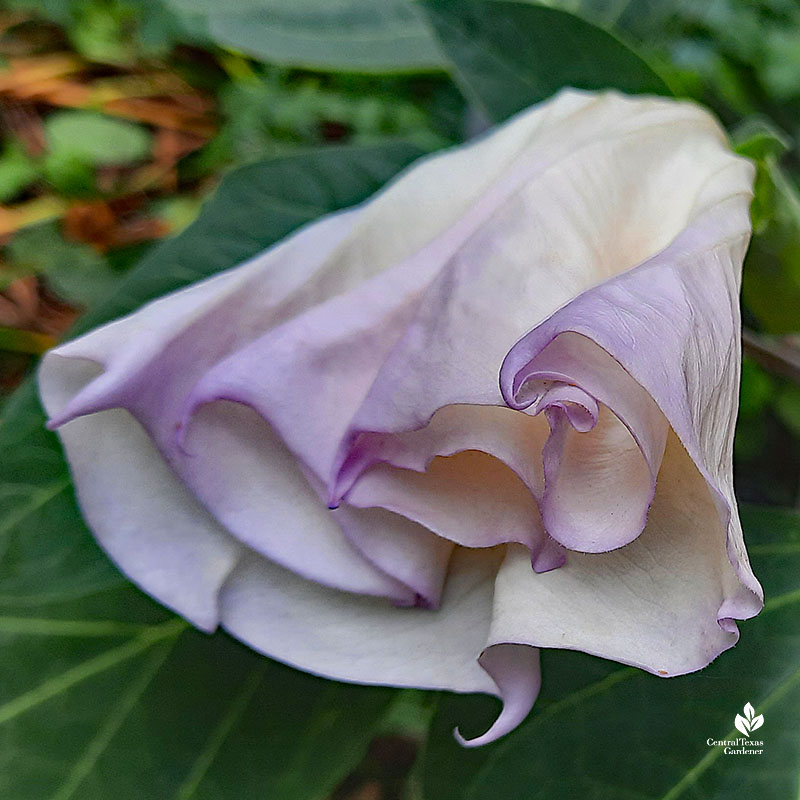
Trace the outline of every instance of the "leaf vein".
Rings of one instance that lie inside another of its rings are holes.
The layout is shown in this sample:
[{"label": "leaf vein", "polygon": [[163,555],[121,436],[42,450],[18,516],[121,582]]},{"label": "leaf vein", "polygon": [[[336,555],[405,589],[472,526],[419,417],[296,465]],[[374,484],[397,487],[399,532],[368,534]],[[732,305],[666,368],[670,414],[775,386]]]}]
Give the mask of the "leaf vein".
[{"label": "leaf vein", "polygon": [[142,623],[129,623],[113,620],[44,619],[44,618],[0,616],[0,634],[16,634],[40,636],[93,637],[128,635],[144,632],[153,626]]},{"label": "leaf vein", "polygon": [[65,476],[58,480],[30,493],[30,501],[8,515],[0,524],[0,535],[4,535],[15,528],[27,517],[45,505],[70,485],[69,477]]},{"label": "leaf vein", "polygon": [[95,765],[160,669],[172,650],[176,640],[173,640],[158,649],[153,655],[147,668],[142,671],[116,706],[90,742],[62,785],[53,795],[51,800],[70,800]]},{"label": "leaf vein", "polygon": [[234,697],[227,712],[215,728],[203,749],[189,771],[184,781],[179,787],[175,796],[176,800],[189,800],[202,782],[224,742],[245,710],[262,680],[266,669],[266,663],[262,663],[253,669],[243,684],[241,689]]},{"label": "leaf vein", "polygon": [[185,629],[187,623],[181,619],[170,621],[154,627],[122,645],[106,651],[71,668],[0,706],[0,725],[7,722],[69,689],[73,686],[137,655],[163,639],[176,636]]},{"label": "leaf vein", "polygon": [[[695,787],[698,779],[713,765],[723,752],[723,747],[712,747],[676,784],[674,784],[659,800],[675,800],[687,789]],[[766,696],[758,705],[760,711],[766,711],[800,682],[800,669],[797,669],[771,691]],[[726,740],[737,737],[737,730],[734,726],[721,739]]]}]

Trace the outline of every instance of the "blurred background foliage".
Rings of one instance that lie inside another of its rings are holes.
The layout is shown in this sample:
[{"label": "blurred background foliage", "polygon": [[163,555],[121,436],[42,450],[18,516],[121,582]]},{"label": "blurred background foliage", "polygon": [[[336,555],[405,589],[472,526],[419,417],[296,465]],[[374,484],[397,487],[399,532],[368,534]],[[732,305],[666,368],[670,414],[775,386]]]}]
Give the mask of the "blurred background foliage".
[{"label": "blurred background foliage", "polygon": [[[713,109],[728,129],[734,146],[758,166],[753,213],[754,235],[743,278],[744,359],[740,416],[735,449],[737,488],[741,499],[800,508],[800,34],[800,5],[794,0],[553,0],[537,3],[484,3],[422,0],[72,0],[4,0],[0,9],[0,402],[17,387],[38,356],[66,333],[85,310],[94,308],[159,241],[177,235],[192,222],[224,176],[241,165],[257,165],[237,174],[206,208],[209,242],[195,235],[148,262],[138,300],[177,284],[166,263],[167,255],[198,261],[198,275],[222,268],[208,244],[240,208],[243,225],[253,226],[272,187],[255,196],[249,181],[275,179],[277,203],[292,193],[289,179],[266,159],[337,145],[367,145],[347,158],[312,160],[318,175],[342,190],[326,189],[325,209],[360,197],[416,154],[463,141],[530,100],[534,83],[551,90],[575,75],[575,83],[591,88],[593,69],[601,86],[617,63],[626,62],[610,85],[634,85],[698,100]],[[416,754],[416,741],[390,732],[412,730],[430,711],[428,695],[401,693],[366,757],[331,796],[338,798],[400,798]],[[444,732],[425,757],[443,777],[428,796],[448,797],[467,767],[449,739],[450,718],[440,712]],[[573,14],[568,34],[582,38],[593,60],[571,74],[572,63],[556,63],[565,50],[548,7]],[[518,33],[515,72],[483,70],[480,58],[512,44]],[[264,227],[265,242],[305,221],[290,204]],[[800,528],[792,521],[794,540],[762,543],[762,556],[786,553],[800,541]],[[539,26],[504,26],[522,6],[537,7]],[[31,398],[23,393],[7,416],[16,421]],[[41,527],[63,543],[63,519]],[[499,27],[479,16],[502,5]],[[42,421],[33,415],[26,436],[38,436]],[[714,679],[696,683],[704,697]],[[392,155],[392,141],[410,142]],[[340,756],[329,754],[335,778]],[[631,47],[624,53],[608,33]],[[120,613],[128,615],[131,600],[123,600]],[[717,686],[737,680],[735,671]],[[358,160],[370,163],[357,175]]]}]

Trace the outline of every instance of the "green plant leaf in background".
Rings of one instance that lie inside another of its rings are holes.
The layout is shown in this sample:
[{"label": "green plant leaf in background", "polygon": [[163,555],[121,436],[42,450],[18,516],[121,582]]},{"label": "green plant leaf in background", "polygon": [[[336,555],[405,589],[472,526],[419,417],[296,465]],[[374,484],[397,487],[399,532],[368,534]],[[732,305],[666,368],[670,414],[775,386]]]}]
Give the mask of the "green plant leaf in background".
[{"label": "green plant leaf in background", "polygon": [[211,0],[168,0],[174,9],[205,15],[211,38],[220,44],[245,53],[258,59],[288,66],[336,71],[377,73],[427,71],[443,68],[443,59],[434,36],[411,0],[294,0],[290,3],[279,0],[240,0],[236,3],[226,4]]},{"label": "green plant leaf in background", "polygon": [[[231,800],[272,797],[288,800],[323,799],[359,759],[373,731],[395,695],[391,690],[336,684],[289,669],[251,651],[221,633],[210,637],[195,631],[132,587],[104,556],[81,521],[56,436],[49,433],[30,381],[4,406],[0,435],[0,708],[0,796],[7,800],[105,800],[109,798]],[[324,149],[256,163],[230,173],[197,221],[180,236],[156,248],[127,276],[113,297],[82,320],[82,329],[130,311],[151,298],[234,265],[320,215],[363,200],[421,152],[399,143],[373,147]]]},{"label": "green plant leaf in background", "polygon": [[4,203],[13,200],[18,193],[40,177],[41,171],[35,162],[26,152],[23,146],[18,142],[13,140],[5,146],[0,157],[0,202]]},{"label": "green plant leaf in background", "polygon": [[45,134],[49,152],[53,158],[71,158],[86,165],[97,166],[112,164],[125,164],[144,159],[150,154],[151,140],[150,134],[140,125],[89,111],[67,110],[49,115],[45,121]]},{"label": "green plant leaf in background", "polygon": [[781,164],[781,160],[791,149],[793,143],[788,135],[765,118],[753,118],[743,122],[733,131],[732,136],[737,152],[753,160],[757,168],[751,214],[755,236],[748,253],[743,275],[743,297],[746,304],[756,315],[763,329],[770,333],[792,333],[800,328],[798,313],[800,306],[800,189]]},{"label": "green plant leaf in background", "polygon": [[202,19],[188,9],[180,14],[171,9],[168,0],[3,0],[3,8],[12,11],[32,12],[63,27],[74,48],[87,59],[114,65],[128,65],[138,56],[165,57],[174,45],[208,43],[207,33]]},{"label": "green plant leaf in background", "polygon": [[759,234],[753,240],[744,269],[742,290],[745,303],[755,312],[764,330],[770,333],[792,333],[800,329],[800,205],[800,189],[793,179],[783,168],[775,156],[769,155],[759,163],[759,174],[756,187],[758,200],[755,209],[763,209]]},{"label": "green plant leaf in background", "polygon": [[756,315],[762,328],[768,333],[791,333],[800,329],[800,196],[800,189],[780,161],[791,150],[793,143],[790,137],[767,119],[753,118],[743,122],[731,133],[737,152],[753,160],[757,169],[751,213],[755,235],[745,263],[742,292],[745,303]]},{"label": "green plant leaf in background", "polygon": [[[6,257],[12,268],[12,274],[34,274],[44,276],[48,284],[62,299],[79,306],[92,305],[109,292],[122,274],[111,269],[103,256],[87,244],[67,241],[61,234],[57,223],[51,221],[21,229],[7,246]],[[4,284],[0,278],[0,288]]]},{"label": "green plant leaf in background", "polygon": [[[461,720],[491,711],[476,699],[444,695],[425,756],[425,787],[428,800],[699,800],[722,800],[755,797],[765,800],[786,800],[797,797],[800,768],[800,738],[798,734],[800,686],[800,516],[792,512],[751,506],[743,510],[743,520],[755,570],[767,592],[766,607],[759,617],[741,624],[741,642],[701,672],[668,680],[579,653],[551,650],[542,652],[543,691],[528,720],[503,740],[476,751],[465,751],[450,741],[448,733]],[[764,741],[761,755],[726,755],[721,747],[708,746],[706,741],[741,738],[733,722],[748,701],[764,717],[764,725],[752,738]]]},{"label": "green plant leaf in background", "polygon": [[786,133],[779,129],[767,119],[755,117],[744,121],[731,132],[732,143],[737,153],[751,159],[757,167],[754,195],[750,210],[754,234],[761,234],[768,228],[772,219],[776,198],[776,186],[771,172],[785,153],[791,149],[792,142]]},{"label": "green plant leaf in background", "polygon": [[548,97],[565,86],[588,89],[614,88],[630,93],[671,94],[667,85],[641,58],[610,33],[566,12],[525,2],[507,2],[503,0],[422,0],[422,5],[428,15],[453,66],[454,76],[470,99],[484,109],[492,120],[500,121],[525,107]]},{"label": "green plant leaf in background", "polygon": [[[321,76],[308,74],[291,79],[287,70],[271,68],[254,71],[242,57],[226,54],[222,60],[230,74],[243,76],[231,81],[220,93],[221,107],[226,123],[205,155],[245,162],[285,152],[299,141],[322,143],[326,124],[333,121],[348,138],[348,143],[367,144],[393,137],[417,142],[430,150],[447,142],[432,127],[429,117],[420,107],[395,93],[380,93],[378,83],[392,79],[357,76],[338,76],[338,86],[329,87]],[[457,98],[457,91],[453,86],[452,93]]]}]

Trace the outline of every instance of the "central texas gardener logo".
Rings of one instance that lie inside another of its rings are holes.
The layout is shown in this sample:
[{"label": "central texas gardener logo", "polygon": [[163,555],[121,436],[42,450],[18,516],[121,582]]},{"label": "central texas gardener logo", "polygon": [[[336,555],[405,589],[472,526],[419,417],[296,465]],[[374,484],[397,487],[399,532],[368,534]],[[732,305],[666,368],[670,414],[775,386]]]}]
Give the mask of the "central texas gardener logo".
[{"label": "central texas gardener logo", "polygon": [[710,737],[706,741],[707,746],[722,748],[723,755],[745,755],[749,756],[762,755],[764,751],[764,741],[751,738],[754,732],[763,726],[764,720],[763,714],[756,715],[755,710],[752,705],[748,702],[743,709],[744,715],[737,714],[735,718],[735,727],[743,736],[730,740],[726,739],[718,740]]},{"label": "central texas gardener logo", "polygon": [[761,727],[764,722],[763,714],[755,715],[755,711],[752,705],[748,702],[744,707],[744,716],[737,714],[735,718],[735,727],[746,736],[750,737],[751,733]]}]

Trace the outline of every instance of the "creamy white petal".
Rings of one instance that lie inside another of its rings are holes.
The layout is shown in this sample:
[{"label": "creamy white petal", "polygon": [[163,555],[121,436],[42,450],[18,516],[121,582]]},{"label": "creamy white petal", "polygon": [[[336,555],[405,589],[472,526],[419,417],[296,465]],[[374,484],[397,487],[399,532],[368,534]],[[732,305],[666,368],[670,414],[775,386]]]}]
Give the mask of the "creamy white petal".
[{"label": "creamy white petal", "polygon": [[[124,409],[112,409],[73,420],[60,429],[81,511],[100,544],[133,582],[199,627],[209,631],[215,629],[219,620],[217,592],[243,552],[243,547],[210,517],[170,470],[140,424]],[[97,365],[50,356],[41,377],[42,400],[48,413],[57,416],[74,392],[100,372]]]},{"label": "creamy white petal", "polygon": [[195,416],[183,444],[180,473],[194,490],[197,498],[232,535],[252,549],[304,577],[336,588],[368,595],[386,596],[401,604],[413,604],[414,592],[363,557],[361,552],[348,541],[339,525],[301,471],[295,459],[260,416],[250,408],[239,403],[217,402],[204,406]]},{"label": "creamy white petal", "polygon": [[243,562],[231,575],[221,593],[220,602],[223,625],[238,638],[274,658],[318,674],[350,682],[446,689],[454,691],[498,693],[495,685],[476,659],[487,643],[492,610],[493,580],[500,554],[459,549],[453,556],[450,575],[438,611],[419,608],[396,608],[386,601],[333,590],[307,581],[262,559]]},{"label": "creamy white petal", "polygon": [[720,624],[726,614],[722,607],[737,581],[726,551],[726,531],[709,488],[675,435],[670,434],[654,502],[644,532],[626,547],[607,553],[569,553],[565,566],[545,574],[532,574],[525,550],[511,544],[497,580],[491,637],[541,647],[576,649],[646,669],[661,676],[672,676],[700,669],[739,639],[737,629]]}]

